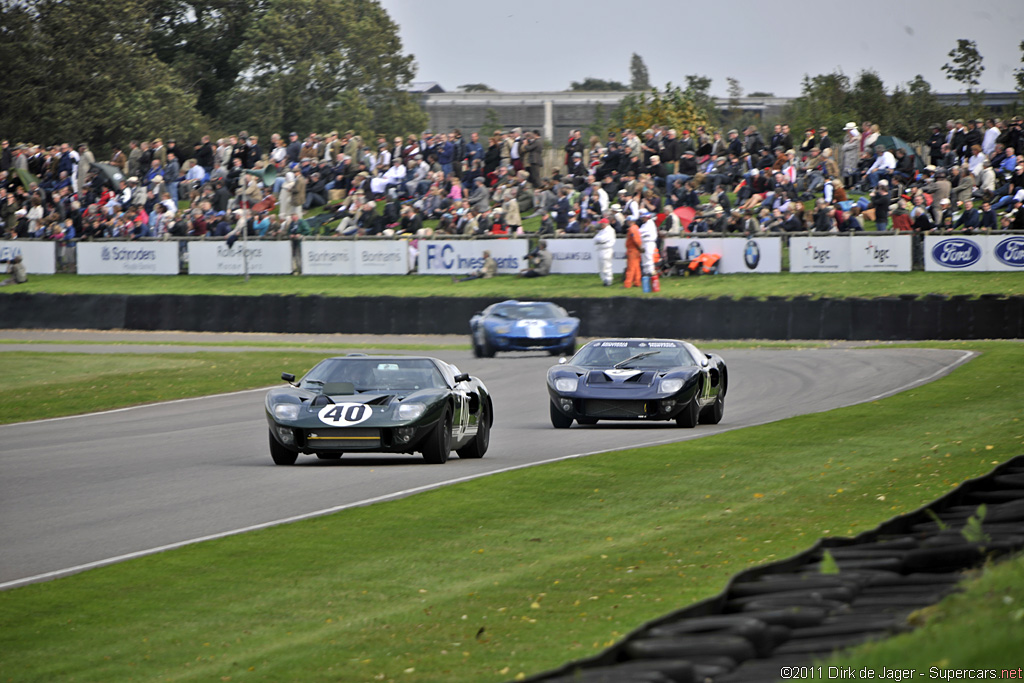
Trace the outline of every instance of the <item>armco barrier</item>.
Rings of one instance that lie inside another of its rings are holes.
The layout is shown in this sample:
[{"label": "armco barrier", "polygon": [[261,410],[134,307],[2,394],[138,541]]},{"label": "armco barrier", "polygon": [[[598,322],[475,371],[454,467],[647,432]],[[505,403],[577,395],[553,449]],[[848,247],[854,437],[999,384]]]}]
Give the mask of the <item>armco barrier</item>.
[{"label": "armco barrier", "polygon": [[[1024,337],[1024,297],[984,296],[974,299],[963,296],[906,296],[874,299],[748,298],[663,299],[649,298],[554,299],[581,319],[581,336],[618,336],[633,335],[712,339],[835,339],[858,340],[1016,339]],[[467,334],[470,316],[496,300],[475,298],[433,298],[288,296],[80,295],[33,294],[18,292],[0,294],[0,328],[172,330],[234,332],[405,334]]]}]

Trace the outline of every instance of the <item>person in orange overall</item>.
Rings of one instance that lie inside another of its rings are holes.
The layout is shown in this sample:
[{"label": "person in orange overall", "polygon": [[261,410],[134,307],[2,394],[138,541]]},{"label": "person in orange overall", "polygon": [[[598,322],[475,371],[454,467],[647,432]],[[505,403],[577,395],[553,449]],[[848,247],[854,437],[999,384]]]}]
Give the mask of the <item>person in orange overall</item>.
[{"label": "person in orange overall", "polygon": [[627,289],[633,286],[641,286],[641,256],[645,250],[639,228],[634,219],[629,218],[627,222],[626,253],[627,265],[626,265],[624,285]]},{"label": "person in orange overall", "polygon": [[720,254],[710,253],[703,253],[696,258],[690,261],[688,265],[689,270],[697,274],[699,270],[706,274],[710,274],[715,270],[715,266],[721,258]]}]

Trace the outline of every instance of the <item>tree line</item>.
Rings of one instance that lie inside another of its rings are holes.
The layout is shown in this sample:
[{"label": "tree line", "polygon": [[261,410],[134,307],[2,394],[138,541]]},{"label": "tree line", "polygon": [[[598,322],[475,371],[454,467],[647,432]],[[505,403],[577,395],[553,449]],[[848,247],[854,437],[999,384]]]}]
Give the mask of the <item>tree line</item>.
[{"label": "tree line", "polygon": [[98,146],[154,137],[196,139],[200,133],[245,130],[268,138],[270,133],[324,131],[339,127],[390,134],[423,129],[428,118],[416,100],[404,90],[416,70],[412,55],[403,54],[398,27],[374,0],[106,0],[0,0],[0,89],[5,104],[0,110],[0,128],[8,138],[49,144],[60,141],[87,141]]}]

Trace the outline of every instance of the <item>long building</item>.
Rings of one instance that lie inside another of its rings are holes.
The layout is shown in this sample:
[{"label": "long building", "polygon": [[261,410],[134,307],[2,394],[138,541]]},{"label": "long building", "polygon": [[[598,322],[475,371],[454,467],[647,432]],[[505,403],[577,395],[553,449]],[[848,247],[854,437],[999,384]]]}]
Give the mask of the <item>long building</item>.
[{"label": "long building", "polygon": [[[430,118],[430,131],[446,131],[457,128],[466,134],[479,130],[489,119],[503,129],[519,127],[525,130],[539,130],[544,138],[553,143],[566,140],[571,129],[585,130],[594,123],[600,105],[607,118],[628,93],[619,91],[507,92],[444,92],[439,83],[413,83],[409,92],[420,95],[422,103]],[[723,111],[733,108],[756,114],[760,118],[776,115],[795,98],[766,96],[762,97],[742,97],[735,101],[725,98],[715,98],[716,105]],[[1019,101],[1017,92],[984,93],[983,105],[996,111],[1008,109]],[[939,104],[950,105],[968,104],[966,94],[936,94]]]}]

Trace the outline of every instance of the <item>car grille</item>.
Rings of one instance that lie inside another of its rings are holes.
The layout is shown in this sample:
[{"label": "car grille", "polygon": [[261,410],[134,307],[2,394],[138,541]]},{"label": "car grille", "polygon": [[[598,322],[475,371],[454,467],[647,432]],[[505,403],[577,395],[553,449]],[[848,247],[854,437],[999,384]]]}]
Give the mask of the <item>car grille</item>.
[{"label": "car grille", "polygon": [[306,434],[307,447],[314,450],[361,450],[377,448],[381,446],[381,435],[379,429],[367,428],[324,428],[308,430]]},{"label": "car grille", "polygon": [[540,347],[556,345],[563,342],[562,338],[555,337],[555,338],[508,337],[508,342],[513,345],[517,346],[532,347]]},{"label": "car grille", "polygon": [[588,417],[618,419],[629,419],[647,417],[657,412],[657,406],[654,402],[641,400],[615,400],[591,399],[584,402],[583,411]]}]

